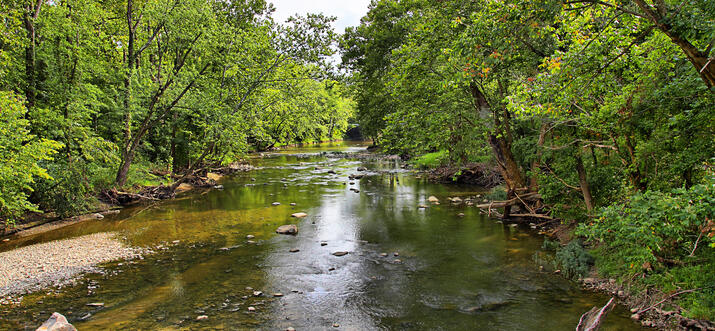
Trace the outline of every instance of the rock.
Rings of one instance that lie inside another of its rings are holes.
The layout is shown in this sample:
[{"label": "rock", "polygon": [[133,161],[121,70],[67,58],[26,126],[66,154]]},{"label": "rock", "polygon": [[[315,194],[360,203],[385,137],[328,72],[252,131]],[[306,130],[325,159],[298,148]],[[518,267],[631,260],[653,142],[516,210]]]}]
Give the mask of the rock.
[{"label": "rock", "polygon": [[216,185],[212,188],[217,189],[221,190],[225,188],[224,187],[223,185]]},{"label": "rock", "polygon": [[277,228],[276,233],[283,234],[294,235],[298,233],[298,228],[296,225],[292,224],[288,225],[283,225]]},{"label": "rock", "polygon": [[462,202],[462,199],[458,197],[455,197],[451,199],[451,202],[454,203],[458,204]]},{"label": "rock", "polygon": [[341,256],[347,255],[349,253],[345,251],[339,251],[337,252],[333,252],[332,255],[340,257]]},{"label": "rock", "polygon": [[636,308],[631,308],[630,311],[631,313],[635,313],[640,309]]},{"label": "rock", "polygon": [[256,308],[252,306],[250,306],[246,309],[250,312],[255,312],[256,310]]},{"label": "rock", "polygon": [[296,206],[296,203],[290,203],[290,206]]},{"label": "rock", "polygon": [[393,254],[395,257],[399,256],[399,253],[398,252],[394,252]]},{"label": "rock", "polygon": [[256,181],[256,178],[250,178],[251,181]]},{"label": "rock", "polygon": [[245,237],[248,239],[252,239],[256,237],[254,235],[250,235],[250,234]]},{"label": "rock", "polygon": [[289,327],[284,330],[286,331],[296,331],[296,329],[292,327]]},{"label": "rock", "polygon": [[399,264],[403,262],[399,259],[395,259],[394,262],[395,264]]},{"label": "rock", "polygon": [[111,210],[102,212],[101,214],[105,216],[111,215],[115,215],[120,213],[120,210],[118,209],[114,209],[116,210]]},{"label": "rock", "polygon": [[340,324],[336,323],[332,323],[334,324],[332,326],[336,328],[340,327]]},{"label": "rock", "polygon": [[429,196],[428,199],[429,202],[439,202],[439,199],[434,196]]},{"label": "rock", "polygon": [[65,316],[56,312],[51,315],[51,317],[38,328],[37,327],[36,331],[78,331],[73,325],[69,323],[65,317]]},{"label": "rock", "polygon": [[640,315],[636,313],[637,314],[633,314],[629,317],[634,320],[638,320],[640,319]]},{"label": "rock", "polygon": [[216,173],[212,173],[210,172],[206,174],[206,177],[211,180],[217,181],[221,179],[222,177],[222,175]]},{"label": "rock", "polygon": [[463,217],[466,215],[463,213],[458,213],[457,216],[459,217]]},{"label": "rock", "polygon": [[329,271],[333,271],[337,268],[334,267],[331,267],[327,270]]},{"label": "rock", "polygon": [[321,246],[325,246],[329,243],[325,242],[321,242],[320,244]]},{"label": "rock", "polygon": [[196,320],[198,321],[207,320],[208,318],[208,316],[206,315],[201,315],[197,316]]},{"label": "rock", "polygon": [[190,190],[194,188],[193,187],[191,184],[186,183],[182,183],[176,188],[175,192],[178,193],[182,193]]},{"label": "rock", "polygon": [[358,167],[357,170],[358,171],[367,171],[367,170],[366,168],[361,166],[362,167]]},{"label": "rock", "polygon": [[291,217],[299,218],[303,218],[309,215],[306,214],[308,213],[301,212],[297,212],[299,213],[295,213],[291,214]]},{"label": "rock", "polygon": [[276,293],[274,293],[273,296],[276,297],[283,297],[284,295],[282,293],[278,292]]},{"label": "rock", "polygon": [[102,302],[98,302],[94,303],[90,303],[86,304],[86,306],[93,307],[104,307],[104,303]]},{"label": "rock", "polygon": [[250,244],[255,244],[256,242],[252,240],[249,240],[245,243]]},{"label": "rock", "polygon": [[301,251],[299,250],[301,249],[293,248],[289,250],[289,252],[294,253]]},{"label": "rock", "polygon": [[253,296],[258,297],[259,297],[263,295],[263,292],[261,291],[253,291]]},{"label": "rock", "polygon": [[357,193],[361,192],[357,189],[354,189],[353,192]]},{"label": "rock", "polygon": [[10,241],[10,239],[8,238],[6,238],[1,241],[6,242]]},{"label": "rock", "polygon": [[384,252],[379,255],[382,257],[387,257],[388,255],[388,254]]},{"label": "rock", "polygon": [[337,173],[333,170],[328,170],[327,173],[330,174],[335,174]]},{"label": "rock", "polygon": [[171,242],[173,243],[171,244],[179,244],[180,242],[180,240],[175,240]]},{"label": "rock", "polygon": [[420,209],[425,209],[429,207],[426,205],[418,205],[419,210]]},{"label": "rock", "polygon": [[273,202],[272,204],[273,206],[277,206],[281,204],[280,202]]}]

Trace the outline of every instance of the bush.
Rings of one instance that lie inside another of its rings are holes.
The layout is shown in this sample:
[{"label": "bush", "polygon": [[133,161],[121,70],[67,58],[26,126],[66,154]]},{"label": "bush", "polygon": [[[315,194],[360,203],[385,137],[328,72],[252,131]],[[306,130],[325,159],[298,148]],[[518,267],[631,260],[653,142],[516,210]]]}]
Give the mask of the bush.
[{"label": "bush", "polygon": [[573,240],[563,247],[556,242],[546,239],[543,243],[542,248],[556,251],[553,261],[552,260],[554,268],[560,269],[563,275],[569,278],[577,278],[586,276],[594,262],[594,258],[589,253],[583,246],[579,240]]},{"label": "bush", "polygon": [[421,156],[417,157],[412,160],[413,165],[420,169],[429,169],[436,168],[444,164],[448,161],[449,155],[446,150],[441,150],[441,151],[425,154]]}]

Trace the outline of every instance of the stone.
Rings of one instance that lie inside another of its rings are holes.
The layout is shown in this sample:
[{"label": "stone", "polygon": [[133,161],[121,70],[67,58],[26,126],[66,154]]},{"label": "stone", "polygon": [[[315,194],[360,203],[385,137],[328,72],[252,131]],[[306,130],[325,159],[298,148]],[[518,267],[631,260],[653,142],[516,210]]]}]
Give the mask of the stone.
[{"label": "stone", "polygon": [[250,312],[255,312],[256,310],[256,308],[252,306],[250,306],[246,309]]},{"label": "stone", "polygon": [[399,264],[402,263],[402,260],[398,259],[395,259],[394,262],[395,264]]},{"label": "stone", "polygon": [[208,318],[208,316],[206,315],[201,315],[197,316],[196,320],[198,321],[207,320]]},{"label": "stone", "polygon": [[458,197],[455,197],[451,199],[452,204],[453,203],[457,203],[457,204],[462,202],[462,199]]},{"label": "stone", "polygon": [[337,173],[333,170],[328,170],[327,173],[330,174],[335,174]]},{"label": "stone", "polygon": [[216,185],[212,188],[217,189],[221,190],[225,188],[224,187],[223,185]]},{"label": "stone", "polygon": [[245,237],[248,239],[253,239],[256,237],[254,235],[250,235],[250,234]]},{"label": "stone", "polygon": [[4,240],[3,238],[3,242],[7,242],[11,240],[9,238],[5,238]]},{"label": "stone", "polygon": [[301,249],[293,248],[289,250],[289,252],[294,253],[301,251],[299,250]]},{"label": "stone", "polygon": [[263,295],[263,292],[261,291],[253,291],[253,296],[258,297]]},{"label": "stone", "polygon": [[439,202],[439,199],[434,196],[429,196],[428,201],[431,202]]},{"label": "stone", "polygon": [[354,189],[353,192],[357,193],[361,192],[357,189]]},{"label": "stone", "polygon": [[180,193],[188,191],[194,188],[193,187],[191,184],[185,183],[181,183],[175,190],[176,193]]},{"label": "stone", "polygon": [[299,218],[303,218],[309,215],[306,214],[308,213],[301,212],[297,212],[299,213],[295,213],[291,214],[291,217]]},{"label": "stone", "polygon": [[222,177],[222,175],[216,173],[212,173],[211,172],[207,173],[206,177],[211,180],[217,181],[221,179]]},{"label": "stone", "polygon": [[92,307],[104,307],[104,303],[102,302],[97,302],[93,303],[89,303],[85,305],[87,306]]},{"label": "stone", "polygon": [[637,314],[633,314],[629,317],[634,320],[638,320],[640,319],[640,315],[636,313]]},{"label": "stone", "polygon": [[418,205],[419,210],[420,209],[425,209],[429,207],[426,205]]},{"label": "stone", "polygon": [[367,171],[367,170],[366,168],[361,166],[362,167],[358,167],[357,170],[358,171]]},{"label": "stone", "polygon": [[329,243],[325,242],[321,242],[320,244],[321,246],[325,246]]},{"label": "stone", "polygon": [[296,331],[296,329],[292,327],[289,327],[284,330],[286,331]]},{"label": "stone", "polygon": [[290,203],[290,206],[296,206],[296,203]]},{"label": "stone", "polygon": [[394,252],[393,254],[395,257],[399,256],[399,253],[398,252]]},{"label": "stone", "polygon": [[463,217],[466,215],[463,213],[458,213],[457,216],[459,217]]},{"label": "stone", "polygon": [[336,328],[340,327],[340,324],[336,323],[332,323],[334,324],[332,326]]},{"label": "stone", "polygon": [[273,202],[272,204],[273,206],[277,206],[281,204],[280,202]]},{"label": "stone", "polygon": [[333,252],[332,255],[340,257],[348,254],[348,252],[344,251],[339,251],[337,252]]},{"label": "stone", "polygon": [[69,323],[65,317],[65,316],[56,312],[51,315],[51,317],[38,328],[37,327],[36,331],[78,331],[73,325]]},{"label": "stone", "polygon": [[289,225],[283,225],[277,228],[276,233],[283,234],[294,235],[298,233],[298,228],[295,224],[291,224]]},{"label": "stone", "polygon": [[382,257],[387,257],[388,255],[388,254],[384,252],[379,255]]},{"label": "stone", "polygon": [[284,296],[283,293],[277,292],[278,293],[274,293],[273,296],[276,297],[282,297]]}]

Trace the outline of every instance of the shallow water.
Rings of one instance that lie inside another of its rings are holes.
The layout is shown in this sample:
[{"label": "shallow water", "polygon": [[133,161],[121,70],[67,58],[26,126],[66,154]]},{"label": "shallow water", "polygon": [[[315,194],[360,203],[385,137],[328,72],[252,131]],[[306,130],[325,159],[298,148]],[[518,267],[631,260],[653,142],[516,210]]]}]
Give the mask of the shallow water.
[{"label": "shallow water", "polygon": [[[433,184],[401,169],[398,161],[364,161],[326,158],[318,153],[328,151],[359,151],[366,147],[360,143],[340,143],[285,150],[251,161],[264,168],[223,179],[224,190],[196,191],[170,201],[125,209],[118,215],[74,225],[0,246],[0,251],[23,245],[107,231],[119,231],[132,246],[163,246],[157,253],[137,261],[106,264],[106,274],[89,274],[72,286],[26,296],[19,308],[0,307],[0,329],[34,329],[54,311],[64,313],[79,330],[281,330],[291,326],[299,330],[573,330],[581,314],[596,305],[604,305],[609,297],[580,290],[578,285],[552,273],[540,271],[534,257],[544,240],[528,228],[511,227],[487,218],[472,207],[448,204],[447,196],[473,196],[484,192],[478,187]],[[639,330],[620,306],[609,315],[602,330]],[[276,235],[275,229],[282,224],[297,224],[300,230],[296,236]],[[369,168],[364,178],[350,182],[347,175],[356,174],[358,165]],[[417,209],[431,194],[437,196],[443,204]],[[296,212],[306,212],[309,216],[300,220],[289,216]],[[105,308],[90,308],[86,303],[103,301]],[[248,287],[266,293],[256,298]],[[343,257],[331,255],[339,250],[349,252]],[[198,315],[208,315],[208,320],[196,321]],[[246,235],[254,235],[253,243],[247,243]],[[271,296],[278,291],[283,297]]]}]

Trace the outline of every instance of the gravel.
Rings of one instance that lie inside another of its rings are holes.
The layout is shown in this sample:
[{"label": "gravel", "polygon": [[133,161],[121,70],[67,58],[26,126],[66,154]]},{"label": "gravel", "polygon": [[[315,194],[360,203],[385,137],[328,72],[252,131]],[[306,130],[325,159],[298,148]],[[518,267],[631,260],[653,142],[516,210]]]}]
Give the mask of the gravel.
[{"label": "gravel", "polygon": [[55,241],[27,246],[5,252],[0,252],[0,297],[29,293],[49,286],[61,286],[70,283],[80,275],[87,272],[97,272],[101,269],[95,267],[99,264],[115,260],[139,258],[144,249],[128,247],[118,240],[113,233],[96,233],[75,238]]}]

